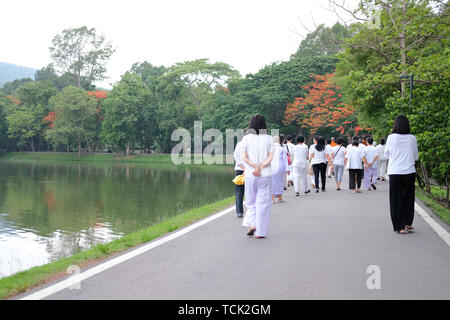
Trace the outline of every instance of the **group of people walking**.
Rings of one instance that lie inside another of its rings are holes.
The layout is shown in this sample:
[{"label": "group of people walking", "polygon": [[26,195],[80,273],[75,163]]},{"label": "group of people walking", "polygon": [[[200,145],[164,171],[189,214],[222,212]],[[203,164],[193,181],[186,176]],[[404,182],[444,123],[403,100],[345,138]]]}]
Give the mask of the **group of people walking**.
[{"label": "group of people walking", "polygon": [[[395,120],[393,131],[385,142],[383,138],[376,147],[372,137],[354,137],[350,139],[348,146],[344,148],[344,137],[332,138],[327,141],[321,136],[314,137],[312,145],[308,148],[304,135],[290,136],[268,136],[264,117],[258,114],[251,119],[245,135],[235,147],[236,175],[244,175],[245,185],[236,185],[236,210],[238,217],[243,217],[243,225],[249,227],[247,235],[262,238],[266,237],[269,226],[271,203],[283,201],[283,192],[293,185],[296,196],[310,193],[312,188],[317,193],[326,191],[327,177],[334,175],[337,191],[341,191],[344,171],[348,168],[349,178],[349,189],[354,193],[361,193],[362,181],[366,191],[376,190],[377,180],[387,180],[386,174],[389,175],[391,220],[395,231],[402,234],[415,230],[412,226],[414,212],[414,195],[415,163],[418,157],[416,138],[410,134],[408,118],[399,115]],[[243,204],[244,193],[247,210],[244,216]]]}]

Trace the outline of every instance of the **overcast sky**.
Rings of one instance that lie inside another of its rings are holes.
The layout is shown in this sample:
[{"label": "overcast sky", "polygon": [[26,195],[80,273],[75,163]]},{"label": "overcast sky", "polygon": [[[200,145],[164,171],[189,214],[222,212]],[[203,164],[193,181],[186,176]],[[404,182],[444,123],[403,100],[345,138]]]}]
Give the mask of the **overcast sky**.
[{"label": "overcast sky", "polygon": [[[254,73],[267,64],[278,61],[288,60],[298,47],[303,35],[309,33],[301,25],[300,18],[308,28],[314,29],[313,15],[316,25],[323,23],[331,27],[338,19],[334,14],[325,8],[329,6],[327,0],[158,0],[79,0],[75,1],[51,0],[8,0],[1,3],[0,33],[1,37],[0,61],[40,69],[50,62],[49,48],[52,38],[64,29],[85,26],[95,29],[112,41],[116,51],[107,66],[109,79],[97,85],[105,87],[114,82],[136,62],[148,61],[154,65],[170,66],[174,63],[201,58],[209,58],[212,62],[221,61],[229,64],[238,70],[244,76],[248,73]],[[346,3],[356,3],[350,0]]]}]

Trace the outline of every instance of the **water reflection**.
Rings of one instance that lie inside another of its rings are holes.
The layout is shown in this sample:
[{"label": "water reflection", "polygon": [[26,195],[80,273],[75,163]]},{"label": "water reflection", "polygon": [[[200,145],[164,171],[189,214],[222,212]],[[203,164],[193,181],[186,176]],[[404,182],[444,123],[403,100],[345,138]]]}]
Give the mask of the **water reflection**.
[{"label": "water reflection", "polygon": [[167,166],[161,168],[130,164],[72,164],[0,161],[0,277],[7,275],[71,255],[99,243],[104,243],[149,226],[166,218],[195,207],[233,195],[234,186],[230,183],[233,173],[232,168],[206,168]]}]

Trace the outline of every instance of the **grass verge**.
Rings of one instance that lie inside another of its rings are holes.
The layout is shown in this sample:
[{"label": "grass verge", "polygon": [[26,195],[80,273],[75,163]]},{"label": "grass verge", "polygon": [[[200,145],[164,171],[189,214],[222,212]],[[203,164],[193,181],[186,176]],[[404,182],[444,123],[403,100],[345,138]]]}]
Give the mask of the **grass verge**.
[{"label": "grass verge", "polygon": [[108,243],[95,246],[92,248],[69,257],[41,266],[35,267],[25,271],[0,279],[0,299],[7,299],[22,293],[30,289],[66,275],[67,268],[72,265],[77,265],[81,268],[85,268],[90,265],[99,261],[143,243],[150,241],[201,219],[230,206],[235,201],[233,196],[225,199],[193,209],[165,220],[146,229],[129,234],[121,238]]},{"label": "grass verge", "polygon": [[100,153],[86,154],[81,154],[80,156],[76,153],[41,152],[12,152],[0,154],[0,159],[17,160],[46,160],[55,161],[94,162],[100,161],[117,162],[133,162],[156,163],[172,163],[170,154],[137,155],[128,156],[124,156],[117,154]]},{"label": "grass verge", "polygon": [[450,225],[450,210],[441,205],[439,202],[434,199],[428,194],[420,189],[421,188],[416,187],[415,194],[416,197],[420,200],[426,205],[447,224]]}]

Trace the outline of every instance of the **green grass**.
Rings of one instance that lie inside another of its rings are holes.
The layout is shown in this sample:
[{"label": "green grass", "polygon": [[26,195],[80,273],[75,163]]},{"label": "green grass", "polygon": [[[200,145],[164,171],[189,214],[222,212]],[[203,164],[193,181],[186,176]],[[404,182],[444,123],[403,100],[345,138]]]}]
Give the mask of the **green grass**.
[{"label": "green grass", "polygon": [[98,245],[90,249],[60,260],[41,266],[35,267],[25,271],[0,279],[0,299],[4,299],[9,298],[24,292],[28,289],[43,283],[58,274],[64,273],[70,265],[79,265],[96,259],[108,257],[115,253],[121,252],[143,243],[147,242],[199,220],[213,213],[230,206],[234,201],[234,197],[230,197],[225,199],[193,209],[181,214],[167,219],[146,229],[129,234],[121,238],[108,243]]},{"label": "green grass", "polygon": [[[441,218],[441,220],[450,225],[450,210],[446,208],[445,207],[426,192],[425,192],[416,186],[416,194],[415,192],[416,197],[420,200],[426,205],[436,214]],[[434,193],[432,188],[432,194],[434,195],[438,195],[436,191]],[[440,188],[434,187],[434,189],[438,189]],[[442,195],[442,198],[444,198],[444,195]],[[443,190],[439,190],[437,191],[441,191]]]},{"label": "green grass", "polygon": [[81,154],[80,156],[76,153],[64,153],[42,152],[37,152],[33,153],[29,152],[13,152],[11,153],[6,153],[0,154],[0,159],[17,160],[38,160],[63,161],[88,162],[105,161],[112,162],[110,161],[131,162],[158,163],[171,163],[171,154],[140,155],[124,156],[114,154],[103,153],[85,154]]}]

